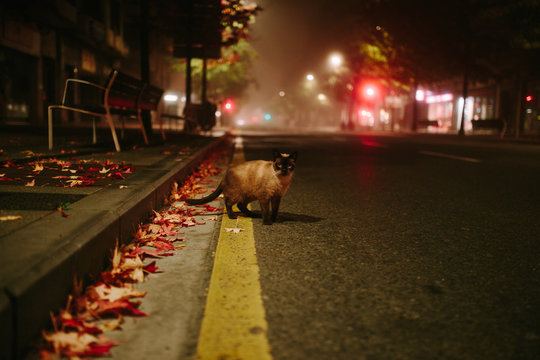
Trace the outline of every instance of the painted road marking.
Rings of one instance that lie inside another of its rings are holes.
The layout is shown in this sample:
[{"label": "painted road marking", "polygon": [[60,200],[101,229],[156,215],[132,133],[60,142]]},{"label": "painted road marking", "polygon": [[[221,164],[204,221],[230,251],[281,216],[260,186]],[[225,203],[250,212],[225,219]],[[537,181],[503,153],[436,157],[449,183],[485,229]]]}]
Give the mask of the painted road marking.
[{"label": "painted road marking", "polygon": [[[225,213],[222,218],[221,229],[217,246],[204,315],[197,348],[197,359],[254,359],[271,360],[270,348],[266,335],[268,326],[266,321],[259,280],[259,270],[257,262],[252,220],[248,218],[240,217],[234,220],[229,219]],[[241,147],[237,147],[232,162],[242,161],[244,157]],[[241,232],[227,232],[225,228],[242,228]]]},{"label": "painted road marking", "polygon": [[478,163],[482,162],[481,161],[481,160],[474,158],[464,157],[448,154],[441,153],[428,151],[419,151],[420,154],[428,155],[431,156],[440,157],[458,160],[469,162]]}]

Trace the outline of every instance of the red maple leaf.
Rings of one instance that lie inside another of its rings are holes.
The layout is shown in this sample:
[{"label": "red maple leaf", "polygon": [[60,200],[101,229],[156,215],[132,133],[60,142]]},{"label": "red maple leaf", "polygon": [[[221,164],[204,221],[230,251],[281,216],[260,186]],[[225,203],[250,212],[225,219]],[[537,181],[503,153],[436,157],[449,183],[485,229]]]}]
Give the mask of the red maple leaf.
[{"label": "red maple leaf", "polygon": [[156,273],[159,268],[154,264],[156,263],[154,260],[153,262],[147,265],[143,268],[144,270],[150,273]]},{"label": "red maple leaf", "polygon": [[137,302],[132,302],[128,300],[124,299],[120,299],[112,302],[97,300],[93,303],[97,305],[96,309],[91,310],[98,316],[107,315],[113,315],[117,316],[126,313],[130,315],[139,316],[145,317],[147,314],[135,308],[140,304]]},{"label": "red maple leaf", "polygon": [[163,251],[167,251],[174,250],[175,248],[173,244],[165,238],[161,237],[159,238],[147,243],[148,246],[150,246],[154,247]]},{"label": "red maple leaf", "polygon": [[121,179],[121,180],[125,179],[124,175],[120,172],[116,171],[118,172],[113,172],[109,174],[108,173],[108,177],[110,177],[116,179]]},{"label": "red maple leaf", "polygon": [[60,319],[62,324],[64,327],[71,328],[75,329],[80,332],[84,332],[94,334],[101,333],[102,331],[98,327],[85,324],[83,321],[79,320],[70,319],[70,318],[61,317]]}]

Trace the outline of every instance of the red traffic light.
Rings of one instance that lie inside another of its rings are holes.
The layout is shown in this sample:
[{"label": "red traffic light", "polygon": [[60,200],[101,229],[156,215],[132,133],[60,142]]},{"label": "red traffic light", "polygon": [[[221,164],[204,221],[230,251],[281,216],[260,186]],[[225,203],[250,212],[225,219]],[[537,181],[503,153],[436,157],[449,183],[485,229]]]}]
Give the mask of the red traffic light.
[{"label": "red traffic light", "polygon": [[377,85],[376,85],[372,83],[366,83],[361,86],[360,87],[358,91],[358,96],[362,99],[366,101],[375,101],[380,95],[380,91]]},{"label": "red traffic light", "polygon": [[232,112],[234,108],[234,104],[232,100],[230,99],[226,99],[223,106],[226,112]]},{"label": "red traffic light", "polygon": [[533,96],[531,95],[527,95],[525,98],[526,102],[532,102],[533,98]]},{"label": "red traffic light", "polygon": [[376,92],[375,88],[371,86],[367,86],[364,92],[366,97],[371,98],[375,96]]}]

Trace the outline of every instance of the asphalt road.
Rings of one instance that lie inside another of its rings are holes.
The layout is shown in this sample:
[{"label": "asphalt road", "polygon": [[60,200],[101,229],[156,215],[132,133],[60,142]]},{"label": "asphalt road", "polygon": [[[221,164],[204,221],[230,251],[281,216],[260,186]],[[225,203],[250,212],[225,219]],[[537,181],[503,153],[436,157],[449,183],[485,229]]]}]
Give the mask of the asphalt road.
[{"label": "asphalt road", "polygon": [[260,219],[253,220],[264,303],[269,327],[268,337],[275,359],[538,359],[540,352],[540,146],[448,137],[331,135],[315,136],[271,135],[262,136],[244,135],[245,159],[270,159],[272,148],[299,151],[295,179],[282,203],[278,223],[264,227]]}]

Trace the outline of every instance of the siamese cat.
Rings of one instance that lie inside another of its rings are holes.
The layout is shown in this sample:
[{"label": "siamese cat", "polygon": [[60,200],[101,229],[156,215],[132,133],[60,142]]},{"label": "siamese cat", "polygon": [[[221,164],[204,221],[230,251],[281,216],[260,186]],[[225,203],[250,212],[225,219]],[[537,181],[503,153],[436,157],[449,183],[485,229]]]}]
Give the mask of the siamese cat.
[{"label": "siamese cat", "polygon": [[[232,166],[228,169],[221,182],[214,192],[207,196],[200,199],[187,199],[186,202],[190,205],[198,205],[207,203],[215,199],[223,192],[227,213],[230,219],[235,219],[237,215],[233,213],[232,206],[238,203],[238,208],[246,215],[252,217],[257,216],[246,208],[249,203],[258,199],[261,208],[263,224],[270,225],[276,220],[281,199],[285,194],[290,186],[296,165],[297,153],[287,154],[273,150],[274,161],[255,160]],[[270,202],[272,207],[270,214]]]}]

